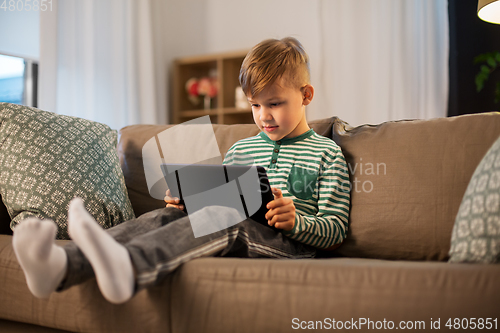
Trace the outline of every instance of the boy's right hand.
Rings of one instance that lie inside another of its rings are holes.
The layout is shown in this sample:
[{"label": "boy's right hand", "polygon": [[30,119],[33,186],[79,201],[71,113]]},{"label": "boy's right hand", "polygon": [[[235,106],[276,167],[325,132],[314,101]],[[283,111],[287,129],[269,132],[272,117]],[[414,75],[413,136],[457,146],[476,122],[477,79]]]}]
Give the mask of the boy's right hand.
[{"label": "boy's right hand", "polygon": [[176,208],[180,210],[184,210],[184,205],[178,203],[180,202],[179,198],[175,197],[172,197],[169,189],[166,191],[166,195],[164,199],[164,200],[167,204],[166,203],[166,207],[172,207]]}]

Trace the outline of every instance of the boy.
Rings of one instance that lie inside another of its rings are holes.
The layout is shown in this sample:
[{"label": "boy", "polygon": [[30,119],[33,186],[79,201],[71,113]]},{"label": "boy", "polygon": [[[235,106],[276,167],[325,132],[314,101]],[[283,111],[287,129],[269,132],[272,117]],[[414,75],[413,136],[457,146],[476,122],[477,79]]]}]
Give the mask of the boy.
[{"label": "boy", "polygon": [[[141,289],[159,283],[180,265],[195,258],[205,256],[224,256],[290,258],[313,258],[317,248],[329,248],[342,242],[346,234],[349,208],[349,180],[345,160],[339,147],[331,140],[318,135],[307,125],[304,108],[312,101],[314,90],[309,81],[308,56],[297,39],[286,38],[281,40],[267,40],[255,46],[246,57],[240,70],[240,83],[251,105],[255,123],[263,131],[256,136],[239,141],[230,148],[224,160],[225,164],[258,164],[266,168],[275,199],[268,204],[266,217],[271,225],[283,231],[277,231],[248,219],[226,229],[195,239],[188,218],[175,198],[166,197],[167,207],[153,211],[104,231],[86,210],[81,199],[73,198],[68,210],[68,229],[73,241],[62,248],[54,244],[56,224],[34,218],[27,219],[18,225],[14,231],[13,246],[19,262],[24,271],[29,289],[36,297],[48,297],[52,292],[64,290],[95,276],[103,296],[112,303],[123,303]],[[197,218],[220,219],[237,218],[232,210],[219,207],[208,207],[197,212]]]}]

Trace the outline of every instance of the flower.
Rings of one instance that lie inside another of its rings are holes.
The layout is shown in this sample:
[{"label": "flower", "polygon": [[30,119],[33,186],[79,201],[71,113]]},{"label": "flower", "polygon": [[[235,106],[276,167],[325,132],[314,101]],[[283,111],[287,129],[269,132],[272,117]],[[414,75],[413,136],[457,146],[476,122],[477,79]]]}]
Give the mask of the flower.
[{"label": "flower", "polygon": [[198,91],[199,95],[206,96],[212,98],[216,96],[217,96],[217,83],[215,78],[211,77],[204,77],[199,80],[198,87]]},{"label": "flower", "polygon": [[194,96],[198,96],[198,81],[196,78],[192,78],[188,80],[186,84],[186,89],[189,95]]},{"label": "flower", "polygon": [[209,98],[213,98],[217,96],[218,90],[217,79],[214,77],[203,77],[199,79],[195,78],[190,78],[186,83],[185,88],[188,95],[189,100],[195,105],[199,103],[199,96],[204,96]]}]

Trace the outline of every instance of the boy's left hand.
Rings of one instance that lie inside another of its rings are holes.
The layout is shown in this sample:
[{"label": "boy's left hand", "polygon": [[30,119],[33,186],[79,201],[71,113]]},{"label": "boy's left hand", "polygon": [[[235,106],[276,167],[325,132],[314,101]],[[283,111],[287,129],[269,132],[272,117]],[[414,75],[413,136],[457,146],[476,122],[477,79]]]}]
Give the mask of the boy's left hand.
[{"label": "boy's left hand", "polygon": [[280,189],[275,188],[271,188],[275,199],[267,204],[268,211],[265,216],[268,221],[268,224],[271,226],[288,231],[293,229],[295,222],[295,206],[292,199],[288,198],[284,198]]}]

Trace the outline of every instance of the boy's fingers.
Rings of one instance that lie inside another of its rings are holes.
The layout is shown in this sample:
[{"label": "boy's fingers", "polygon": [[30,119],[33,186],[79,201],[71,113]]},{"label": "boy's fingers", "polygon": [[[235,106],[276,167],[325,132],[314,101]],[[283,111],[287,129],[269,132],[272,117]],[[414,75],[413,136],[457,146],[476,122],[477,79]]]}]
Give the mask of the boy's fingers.
[{"label": "boy's fingers", "polygon": [[290,230],[294,228],[293,227],[289,222],[279,222],[275,223],[274,227],[278,229]]},{"label": "boy's fingers", "polygon": [[283,229],[283,226],[287,223],[281,222],[276,222],[274,225],[275,228],[279,229]]},{"label": "boy's fingers", "polygon": [[291,201],[291,199],[287,200],[287,198],[286,198],[280,197],[282,198],[277,198],[266,205],[266,208],[271,209],[280,207],[288,205]]},{"label": "boy's fingers", "polygon": [[179,202],[179,198],[175,197],[173,197],[172,198],[171,193],[169,188],[166,192],[166,195],[164,199],[165,201],[169,200],[167,201],[172,201]]},{"label": "boy's fingers", "polygon": [[278,215],[274,215],[273,217],[272,215],[272,218],[268,220],[268,224],[271,226],[275,226],[275,224],[279,222],[278,219]]},{"label": "boy's fingers", "polygon": [[277,228],[279,228],[279,227],[287,224],[288,220],[286,217],[287,216],[276,215],[270,220],[268,224]]},{"label": "boy's fingers", "polygon": [[281,198],[277,198],[270,202],[266,205],[266,208],[271,209],[282,206],[283,204],[282,200]]},{"label": "boy's fingers", "polygon": [[283,197],[282,192],[280,189],[272,187],[272,192],[275,198],[276,199],[281,198]]},{"label": "boy's fingers", "polygon": [[171,208],[170,207],[176,208],[180,210],[183,210],[184,208],[184,206],[182,205],[177,205],[169,203],[165,206],[167,207]]},{"label": "boy's fingers", "polygon": [[280,207],[273,208],[268,211],[265,216],[266,218],[266,219],[270,220],[275,216],[279,214],[283,214],[289,211],[286,206],[278,206]]},{"label": "boy's fingers", "polygon": [[164,199],[165,202],[172,203],[178,203],[180,202],[179,198],[172,197],[168,196],[165,196]]}]

